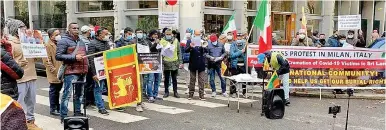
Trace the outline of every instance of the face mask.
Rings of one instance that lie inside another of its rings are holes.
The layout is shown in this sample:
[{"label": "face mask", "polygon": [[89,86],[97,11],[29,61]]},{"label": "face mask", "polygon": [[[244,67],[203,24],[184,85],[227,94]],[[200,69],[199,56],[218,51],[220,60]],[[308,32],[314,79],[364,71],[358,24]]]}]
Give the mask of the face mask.
[{"label": "face mask", "polygon": [[211,43],[214,45],[217,45],[217,41]]},{"label": "face mask", "polygon": [[351,35],[346,36],[349,38],[353,38],[355,36]]},{"label": "face mask", "polygon": [[320,42],[325,42],[325,39],[320,39]]},{"label": "face mask", "polygon": [[300,39],[304,39],[305,37],[305,35],[304,34],[300,34],[299,37]]},{"label": "face mask", "polygon": [[242,41],[244,40],[238,40],[235,42],[240,43],[244,42]]},{"label": "face mask", "polygon": [[191,38],[191,33],[186,33],[186,38]]},{"label": "face mask", "polygon": [[336,34],[334,34],[334,37],[338,37],[338,35]]},{"label": "face mask", "polygon": [[137,38],[142,39],[143,37],[143,33],[137,33],[136,37],[137,35]]},{"label": "face mask", "polygon": [[194,36],[195,39],[201,39],[201,36]]},{"label": "face mask", "polygon": [[171,40],[172,38],[172,36],[166,36],[165,37],[167,40]]},{"label": "face mask", "polygon": [[233,38],[233,36],[229,35],[227,37],[228,40],[232,40]]},{"label": "face mask", "polygon": [[90,37],[94,37],[95,35],[95,31],[91,31],[90,33]]},{"label": "face mask", "polygon": [[340,43],[345,43],[347,41],[345,40],[339,40]]},{"label": "face mask", "polygon": [[130,40],[134,37],[132,35],[128,35],[126,39],[129,40]]},{"label": "face mask", "polygon": [[58,36],[55,36],[55,41],[57,41],[61,40],[61,36],[60,35],[56,35]]},{"label": "face mask", "polygon": [[105,37],[101,40],[105,41],[109,41],[109,36],[103,36]]}]

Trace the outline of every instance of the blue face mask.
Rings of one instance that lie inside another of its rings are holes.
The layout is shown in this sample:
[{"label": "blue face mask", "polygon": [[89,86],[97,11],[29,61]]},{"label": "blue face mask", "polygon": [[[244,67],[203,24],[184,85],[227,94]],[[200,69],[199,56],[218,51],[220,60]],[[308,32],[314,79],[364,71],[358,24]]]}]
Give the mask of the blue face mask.
[{"label": "blue face mask", "polygon": [[138,33],[136,34],[137,38],[142,39],[144,35],[142,34],[144,33]]},{"label": "blue face mask", "polygon": [[165,37],[167,40],[171,40],[172,38],[172,36],[166,36]]},{"label": "blue face mask", "polygon": [[132,35],[128,35],[126,39],[126,40],[130,40],[134,37]]},{"label": "blue face mask", "polygon": [[90,33],[90,37],[95,37],[95,31],[91,31]]},{"label": "blue face mask", "polygon": [[242,41],[244,40],[238,40],[235,42],[240,43],[244,42]]}]

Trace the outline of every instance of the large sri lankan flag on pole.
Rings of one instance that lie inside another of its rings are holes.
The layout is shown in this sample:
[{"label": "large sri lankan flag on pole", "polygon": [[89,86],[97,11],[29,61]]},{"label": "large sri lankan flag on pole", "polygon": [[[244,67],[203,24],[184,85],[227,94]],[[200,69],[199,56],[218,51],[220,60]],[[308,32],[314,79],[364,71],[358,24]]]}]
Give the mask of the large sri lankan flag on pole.
[{"label": "large sri lankan flag on pole", "polygon": [[267,0],[262,0],[258,11],[256,16],[254,20],[254,26],[256,26],[260,31],[259,44],[259,48],[258,53],[263,53],[266,51],[270,50],[272,47],[272,30],[270,24],[270,19],[271,21],[270,14],[270,8]]},{"label": "large sri lankan flag on pole", "polygon": [[111,109],[127,106],[141,101],[141,94],[138,63],[136,51],[136,45],[129,45],[124,47],[123,47],[112,50],[107,51],[103,53],[105,68],[107,82],[108,88],[108,96],[110,110]]}]

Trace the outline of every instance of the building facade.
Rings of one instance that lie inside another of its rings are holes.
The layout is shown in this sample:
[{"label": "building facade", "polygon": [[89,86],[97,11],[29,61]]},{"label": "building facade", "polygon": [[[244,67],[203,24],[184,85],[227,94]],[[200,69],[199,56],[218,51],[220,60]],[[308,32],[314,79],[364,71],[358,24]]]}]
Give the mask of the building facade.
[{"label": "building facade", "polygon": [[[31,27],[38,29],[45,29],[53,27],[58,28],[65,28],[68,23],[72,22],[76,22],[83,26],[92,23],[106,27],[116,35],[125,27],[150,29],[159,28],[158,23],[158,12],[178,12],[179,16],[179,26],[174,28],[180,30],[185,30],[188,28],[204,28],[206,33],[215,32],[221,32],[231,15],[235,12],[235,19],[238,32],[248,32],[252,26],[260,1],[250,0],[226,0],[222,1],[186,0],[178,0],[177,5],[170,5],[164,0],[152,1],[148,0],[128,1],[117,0],[103,1],[92,0],[84,1],[31,1],[1,1],[3,7],[2,14],[6,17],[12,17],[22,19]],[[289,44],[290,40],[300,28],[302,13],[302,7],[305,8],[306,17],[308,22],[307,27],[308,33],[316,30],[329,36],[332,35],[333,30],[337,30],[338,15],[355,15],[360,14],[362,19],[361,27],[368,42],[371,38],[371,33],[376,30],[381,33],[386,30],[385,23],[386,15],[386,2],[383,0],[370,0],[363,1],[359,0],[345,1],[337,0],[319,1],[315,0],[293,1],[279,1],[273,0],[270,2],[271,10],[271,18],[273,30],[278,41],[283,44]],[[252,35],[252,41],[256,41],[259,34],[258,30],[254,29]],[[345,30],[340,32],[346,34]],[[183,37],[184,31],[181,31]]]}]

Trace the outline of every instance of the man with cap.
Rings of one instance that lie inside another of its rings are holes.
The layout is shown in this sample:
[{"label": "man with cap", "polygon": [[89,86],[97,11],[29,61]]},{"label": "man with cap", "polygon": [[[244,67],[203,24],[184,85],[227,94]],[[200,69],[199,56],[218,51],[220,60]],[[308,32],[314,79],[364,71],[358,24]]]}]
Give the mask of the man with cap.
[{"label": "man with cap", "polygon": [[306,35],[306,30],[304,29],[300,29],[299,32],[299,36],[293,41],[292,42],[291,46],[308,46],[313,47],[314,45],[311,38],[308,38]]},{"label": "man with cap", "polygon": [[[240,32],[237,36],[237,40],[231,44],[229,56],[230,62],[230,71],[232,75],[236,75],[241,74],[246,72],[245,68],[246,62],[246,56],[245,51],[246,53],[246,47],[245,42],[242,38],[242,34]],[[237,96],[234,94],[238,94],[236,88],[235,83],[231,83],[233,84],[230,88],[230,95],[234,98]],[[243,90],[242,94],[245,95],[246,91],[246,86],[244,85],[242,85]],[[229,35],[228,36],[229,38]]]},{"label": "man with cap", "polygon": [[263,64],[265,60],[267,60],[270,66],[278,75],[280,80],[283,85],[283,87],[285,98],[285,104],[288,105],[290,104],[289,97],[289,78],[290,66],[288,60],[280,53],[276,52],[266,51],[266,52],[259,54],[257,58],[258,58],[258,62],[259,64]]},{"label": "man with cap", "polygon": [[[217,42],[217,38],[216,34],[212,34],[209,39],[208,47],[208,52],[206,56],[206,57],[208,60],[208,65],[210,81],[210,85],[212,90],[212,95],[210,96],[215,97],[216,95],[216,89],[214,80],[216,72],[219,77],[221,82],[222,96],[227,97],[226,88],[226,84],[224,79],[221,75],[221,63],[224,58],[226,55],[224,47],[224,44],[218,41]],[[225,39],[226,37],[227,36],[221,35],[220,38]]]},{"label": "man with cap", "polygon": [[361,33],[358,34],[358,38],[355,38],[354,34],[354,30],[349,30],[348,33],[346,41],[347,43],[352,45],[356,47],[364,47],[366,46],[365,41]]}]

